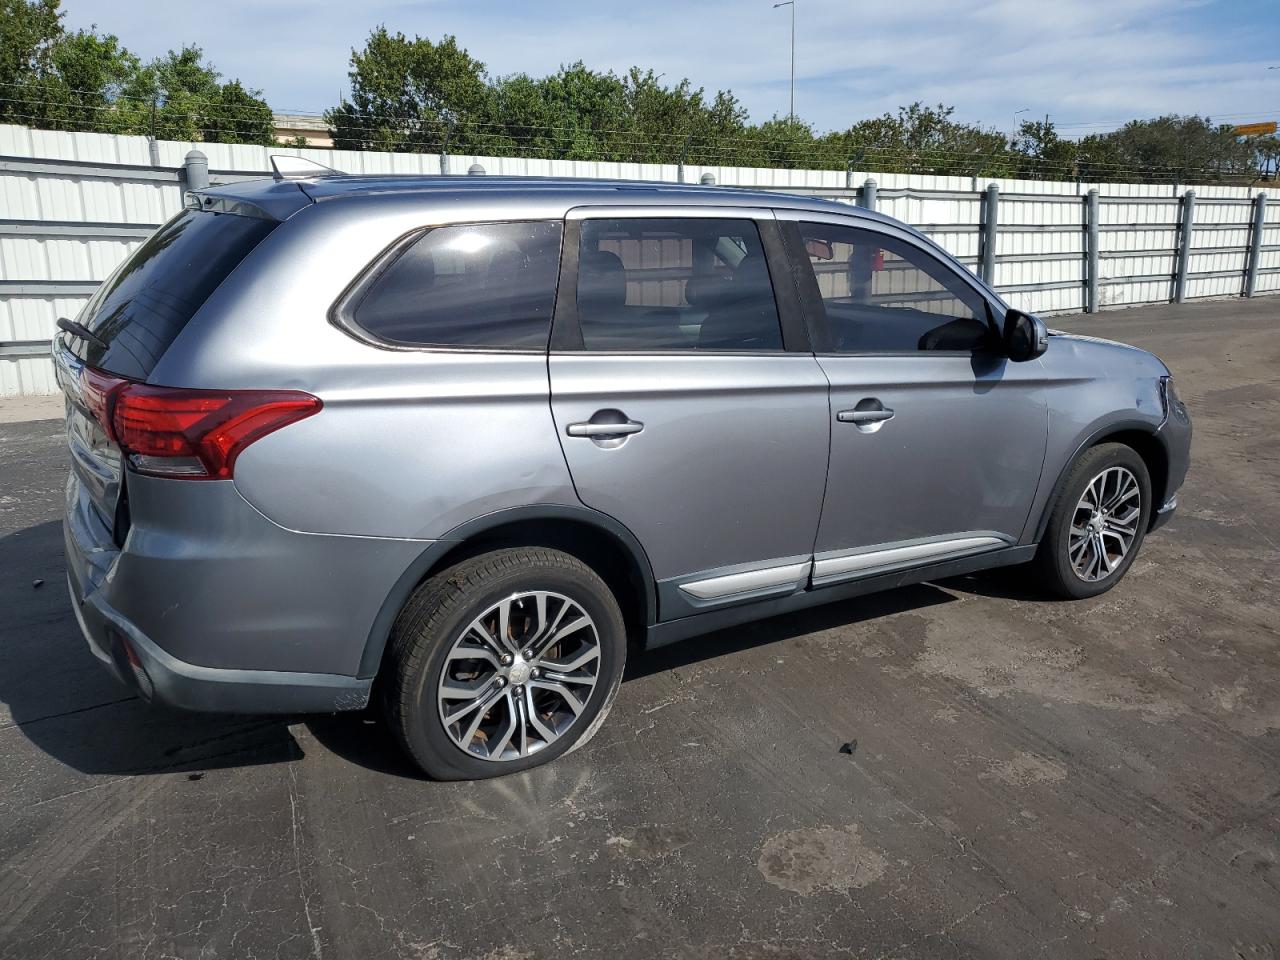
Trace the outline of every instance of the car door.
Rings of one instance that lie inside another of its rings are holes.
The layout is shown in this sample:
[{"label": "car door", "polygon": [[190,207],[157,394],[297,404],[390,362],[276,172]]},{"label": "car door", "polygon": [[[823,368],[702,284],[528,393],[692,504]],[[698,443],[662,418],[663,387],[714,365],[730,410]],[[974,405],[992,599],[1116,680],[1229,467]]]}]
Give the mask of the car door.
[{"label": "car door", "polygon": [[642,544],[656,577],[661,619],[673,619],[713,607],[793,592],[807,586],[829,451],[827,381],[813,356],[774,218],[770,211],[721,207],[592,207],[572,210],[566,221],[565,250],[549,359],[552,409],[561,444],[580,500],[624,524]]},{"label": "car door", "polygon": [[819,362],[830,382],[831,453],[828,483],[815,548],[814,585],[818,586],[1005,547],[1020,538],[1039,482],[1047,439],[1047,407],[1041,362],[1012,363],[999,350],[994,304],[964,269],[905,230],[874,221],[778,212],[794,260]]}]

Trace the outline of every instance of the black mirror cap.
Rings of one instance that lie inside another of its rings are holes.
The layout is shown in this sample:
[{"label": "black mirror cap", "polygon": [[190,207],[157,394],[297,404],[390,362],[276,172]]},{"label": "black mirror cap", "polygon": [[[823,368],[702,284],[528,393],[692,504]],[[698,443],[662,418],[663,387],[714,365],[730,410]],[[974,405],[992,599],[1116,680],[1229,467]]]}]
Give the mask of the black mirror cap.
[{"label": "black mirror cap", "polygon": [[1043,355],[1048,348],[1049,336],[1047,327],[1038,317],[1016,309],[1010,309],[1006,315],[1003,328],[1003,341],[1006,354],[1011,361],[1018,362],[1030,361]]}]

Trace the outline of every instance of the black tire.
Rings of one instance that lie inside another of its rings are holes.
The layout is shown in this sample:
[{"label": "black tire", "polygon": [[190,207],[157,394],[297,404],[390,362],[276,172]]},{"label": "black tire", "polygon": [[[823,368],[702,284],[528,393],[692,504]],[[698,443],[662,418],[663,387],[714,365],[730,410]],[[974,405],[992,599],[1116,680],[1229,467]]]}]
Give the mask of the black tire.
[{"label": "black tire", "polygon": [[[401,612],[393,628],[384,669],[382,700],[388,725],[405,752],[428,776],[438,780],[482,779],[521,771],[550,761],[586,743],[601,726],[618,691],[625,663],[626,639],[624,623],[616,598],[598,575],[577,558],[549,548],[509,548],[478,555],[445,570],[422,583]],[[533,590],[555,592],[573,600],[594,622],[600,650],[595,684],[583,709],[557,739],[527,756],[504,760],[488,759],[466,752],[447,732],[437,697],[447,655],[469,625],[497,603],[514,594]]]},{"label": "black tire", "polygon": [[[1150,519],[1151,503],[1151,485],[1149,473],[1143,460],[1131,447],[1118,443],[1105,443],[1088,449],[1074,465],[1051,508],[1052,512],[1033,564],[1040,583],[1050,594],[1067,599],[1082,599],[1099,595],[1109,590],[1122,579],[1139,552]],[[1122,558],[1107,575],[1095,580],[1084,579],[1076,570],[1070,558],[1070,531],[1077,506],[1092,480],[1111,467],[1125,467],[1137,481],[1140,495],[1140,511],[1133,540]]]}]

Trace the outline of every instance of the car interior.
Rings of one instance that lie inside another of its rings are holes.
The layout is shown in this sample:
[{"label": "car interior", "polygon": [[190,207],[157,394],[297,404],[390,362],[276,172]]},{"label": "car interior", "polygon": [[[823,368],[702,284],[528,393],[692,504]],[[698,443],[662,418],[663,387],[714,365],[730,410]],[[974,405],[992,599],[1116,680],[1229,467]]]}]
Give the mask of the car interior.
[{"label": "car interior", "polygon": [[656,230],[642,222],[610,221],[605,228],[584,231],[578,271],[577,310],[586,348],[596,350],[782,350],[782,339],[773,290],[758,236],[729,236],[709,225],[693,224],[677,232]]}]

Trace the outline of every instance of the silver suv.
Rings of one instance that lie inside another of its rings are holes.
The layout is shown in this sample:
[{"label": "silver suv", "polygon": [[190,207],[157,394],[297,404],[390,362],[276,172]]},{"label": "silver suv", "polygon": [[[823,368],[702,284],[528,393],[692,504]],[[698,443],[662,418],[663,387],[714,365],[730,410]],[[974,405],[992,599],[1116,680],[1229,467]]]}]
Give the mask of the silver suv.
[{"label": "silver suv", "polygon": [[1140,349],[1047,331],[1039,319],[1016,310],[923,235],[889,218],[835,202],[729,189],[579,180],[282,176],[200,191],[124,263],[53,342],[71,455],[65,527],[71,600],[93,653],[146,698],[200,710],[295,713],[362,709],[375,696],[399,742],[433,778],[477,778],[526,769],[583,744],[602,723],[622,677],[629,638],[641,648],[902,584],[1014,564],[1033,563],[1049,590],[1073,599],[1105,592],[1125,574],[1146,534],[1171,516],[1187,468],[1191,425],[1163,363]]}]

